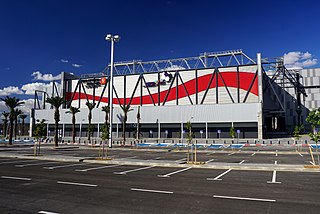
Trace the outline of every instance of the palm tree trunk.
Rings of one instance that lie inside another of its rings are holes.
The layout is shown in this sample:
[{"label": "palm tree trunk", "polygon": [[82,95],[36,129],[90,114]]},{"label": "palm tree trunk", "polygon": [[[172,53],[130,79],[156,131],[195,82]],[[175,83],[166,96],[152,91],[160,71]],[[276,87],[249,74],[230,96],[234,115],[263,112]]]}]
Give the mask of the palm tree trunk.
[{"label": "palm tree trunk", "polygon": [[24,128],[25,122],[24,124],[24,119],[22,119],[22,126],[21,131],[21,135],[24,136]]},{"label": "palm tree trunk", "polygon": [[3,133],[4,136],[6,139],[7,135],[7,122],[5,122],[4,125],[3,130],[4,128]]},{"label": "palm tree trunk", "polygon": [[76,135],[75,130],[75,115],[73,115],[72,122],[72,135],[73,143],[75,143],[75,133]]},{"label": "palm tree trunk", "polygon": [[126,130],[126,123],[124,119],[123,124],[123,145],[125,145],[126,138],[125,134]]},{"label": "palm tree trunk", "polygon": [[59,110],[57,107],[55,110],[55,117],[54,115],[55,123],[55,137],[54,135],[55,146],[58,147],[58,131],[59,115]]},{"label": "palm tree trunk", "polygon": [[14,124],[14,137],[16,140],[18,127],[17,123],[17,119],[15,119]]},{"label": "palm tree trunk", "polygon": [[10,119],[9,135],[9,145],[12,145],[13,133],[13,128],[14,124],[13,119]]}]

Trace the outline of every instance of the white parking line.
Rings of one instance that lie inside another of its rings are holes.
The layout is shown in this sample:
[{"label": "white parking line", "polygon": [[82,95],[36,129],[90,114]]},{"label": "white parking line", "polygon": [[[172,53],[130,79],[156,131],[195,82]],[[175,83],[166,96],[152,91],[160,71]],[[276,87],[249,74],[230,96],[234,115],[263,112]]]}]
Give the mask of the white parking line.
[{"label": "white parking line", "polygon": [[298,153],[302,158],[303,156],[299,151]]},{"label": "white parking line", "polygon": [[27,164],[18,165],[15,165],[15,167],[22,167],[31,166],[42,165],[55,163],[57,162],[43,162],[39,163]]},{"label": "white parking line", "polygon": [[270,199],[265,199],[253,198],[239,197],[227,196],[215,195],[212,197],[217,198],[227,199],[242,200],[256,201],[267,202],[276,202],[276,200]]},{"label": "white parking line", "polygon": [[114,168],[112,167],[122,166],[120,165],[107,165],[109,166],[104,166],[89,168],[80,170],[78,169],[74,170],[77,171],[84,172],[89,171],[101,169],[108,168]]},{"label": "white parking line", "polygon": [[163,175],[158,175],[158,177],[170,177],[170,175],[176,174],[190,169],[193,167],[189,167],[187,168],[186,168],[176,171]]},{"label": "white parking line", "polygon": [[150,166],[146,167],[140,168],[124,171],[122,172],[114,172],[114,174],[120,174],[121,175],[126,174],[132,172],[139,171],[147,169],[153,168],[156,166]]},{"label": "white parking line", "polygon": [[181,162],[186,160],[186,158],[181,158],[183,159],[175,160],[175,162]]},{"label": "white parking line", "polygon": [[253,156],[257,153],[253,152],[255,153],[251,154],[251,156]]},{"label": "white parking line", "polygon": [[277,158],[278,154],[278,150],[276,150],[276,155],[275,155]]},{"label": "white parking line", "polygon": [[98,185],[92,184],[81,183],[69,182],[61,181],[57,181],[58,184],[60,184],[73,185],[80,186],[95,187],[99,186]]},{"label": "white parking line", "polygon": [[0,162],[0,164],[16,163],[21,163],[34,162],[39,161],[37,160],[30,160],[24,161],[18,160],[16,161],[2,162]]},{"label": "white parking line", "polygon": [[215,160],[216,159],[211,159],[207,161],[204,163],[209,163]]},{"label": "white parking line", "polygon": [[44,167],[42,168],[53,170],[53,169],[62,168],[71,167],[76,166],[87,165],[91,163],[81,163],[79,164],[74,164],[64,165],[56,166]]},{"label": "white parking line", "polygon": [[1,176],[1,178],[5,179],[20,180],[29,181],[32,179],[30,178],[17,177],[7,176]]},{"label": "white parking line", "polygon": [[207,155],[211,155],[215,153],[216,152],[211,152],[209,153],[205,154]]},{"label": "white parking line", "polygon": [[136,156],[131,156],[133,157],[128,157],[118,158],[121,159],[133,159],[138,157]]},{"label": "white parking line", "polygon": [[158,160],[162,158],[163,157],[158,157],[154,158],[154,160]]},{"label": "white parking line", "polygon": [[158,193],[169,194],[173,194],[173,192],[169,191],[154,190],[145,189],[131,188],[131,191],[138,191],[145,192]]},{"label": "white parking line", "polygon": [[314,164],[311,160],[309,163],[313,165],[315,165],[315,162]]},{"label": "white parking line", "polygon": [[241,164],[245,162],[245,160],[242,160],[242,161],[238,163]]},{"label": "white parking line", "polygon": [[[272,177],[272,181],[268,181],[267,183],[280,184],[281,184],[281,182],[277,182],[276,179],[276,175],[277,171],[275,170],[274,169]],[[277,165],[277,161],[275,161],[275,165]]]},{"label": "white parking line", "polygon": [[221,179],[220,178],[231,171],[233,169],[228,169],[228,170],[222,173],[216,177],[214,178],[207,178],[207,180],[223,180]]},{"label": "white parking line", "polygon": [[230,156],[236,153],[234,152],[230,153],[227,155]]},{"label": "white parking line", "polygon": [[46,211],[39,211],[38,214],[58,214],[60,213]]}]

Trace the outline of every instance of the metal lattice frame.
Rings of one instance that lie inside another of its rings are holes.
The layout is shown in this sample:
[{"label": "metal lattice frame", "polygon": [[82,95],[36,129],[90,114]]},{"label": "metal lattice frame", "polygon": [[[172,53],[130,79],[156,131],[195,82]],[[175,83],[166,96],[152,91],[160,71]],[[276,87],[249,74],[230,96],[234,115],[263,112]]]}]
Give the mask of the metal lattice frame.
[{"label": "metal lattice frame", "polygon": [[[114,71],[115,75],[134,74],[140,73],[157,72],[168,70],[172,70],[176,71],[190,69],[210,68],[217,67],[235,66],[252,64],[256,64],[256,62],[245,54],[240,48],[239,50],[235,50],[216,52],[211,52],[200,54],[200,56],[194,57],[190,57],[173,59],[169,59],[152,61],[148,61],[144,62],[140,60],[127,61],[117,62],[114,65]],[[110,72],[110,64],[101,72],[108,76]],[[100,72],[96,74],[86,75],[81,76],[82,78],[89,77],[98,76],[102,76]]]}]

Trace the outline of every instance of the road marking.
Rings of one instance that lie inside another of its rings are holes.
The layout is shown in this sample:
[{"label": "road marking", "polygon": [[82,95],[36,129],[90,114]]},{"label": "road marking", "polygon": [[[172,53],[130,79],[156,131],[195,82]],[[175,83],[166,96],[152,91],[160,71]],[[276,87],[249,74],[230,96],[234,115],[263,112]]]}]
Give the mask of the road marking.
[{"label": "road marking", "polygon": [[138,157],[136,156],[131,156],[133,157],[129,157],[119,158],[120,159],[133,159]]},{"label": "road marking", "polygon": [[230,153],[227,155],[230,156],[236,153],[234,152]]},{"label": "road marking", "polygon": [[38,214],[58,214],[60,213],[46,211],[39,211]]},{"label": "road marking", "polygon": [[309,163],[313,165],[315,165],[315,162],[314,164],[311,160]]},{"label": "road marking", "polygon": [[54,162],[41,162],[41,163],[27,164],[19,165],[15,165],[15,167],[22,167],[31,166],[42,165],[56,163]]},{"label": "road marking", "polygon": [[106,166],[103,166],[90,168],[84,169],[81,170],[77,169],[74,171],[79,171],[84,172],[88,171],[101,169],[108,168],[114,168],[112,167],[122,166],[120,165],[110,165]]},{"label": "road marking", "polygon": [[95,187],[99,186],[98,185],[92,184],[81,183],[69,182],[61,181],[57,181],[58,184],[60,184],[73,185],[80,186]]},{"label": "road marking", "polygon": [[205,154],[207,155],[211,155],[215,153],[216,152],[211,152],[209,153]]},{"label": "road marking", "polygon": [[169,194],[173,194],[173,192],[169,191],[154,190],[145,189],[131,188],[131,191],[136,191],[147,192],[156,193]]},{"label": "road marking", "polygon": [[250,155],[253,156],[257,153],[253,153],[253,154]]},{"label": "road marking", "polygon": [[176,174],[190,169],[193,167],[189,167],[187,168],[186,168],[176,171],[163,175],[158,175],[158,177],[170,177],[170,175]]},{"label": "road marking", "polygon": [[125,171],[121,172],[114,172],[114,174],[120,174],[121,175],[126,174],[132,172],[139,171],[151,168],[156,167],[154,166],[149,166],[147,167],[139,168]]},{"label": "road marking", "polygon": [[21,161],[17,160],[19,161],[14,161],[4,162],[0,162],[0,164],[4,164],[13,163],[20,163],[18,162],[22,163],[31,162],[35,162],[39,160],[31,160],[23,161],[19,160]]},{"label": "road marking", "polygon": [[29,181],[32,179],[30,178],[17,177],[5,176],[1,176],[1,178],[6,179],[20,180]]},{"label": "road marking", "polygon": [[276,155],[275,155],[277,158],[278,154],[278,150],[276,150]]},{"label": "road marking", "polygon": [[[272,177],[272,181],[268,181],[267,183],[281,184],[281,182],[277,182],[276,179],[276,175],[277,171],[275,170],[274,169]],[[275,165],[277,165],[277,161],[275,161]]]},{"label": "road marking", "polygon": [[233,169],[228,169],[228,170],[222,173],[216,177],[214,178],[207,178],[207,180],[223,180],[221,179],[220,178],[231,171]]},{"label": "road marking", "polygon": [[211,159],[207,161],[204,163],[209,163],[215,160],[216,159]]},{"label": "road marking", "polygon": [[242,160],[242,161],[238,163],[241,164],[245,162],[245,160]]},{"label": "road marking", "polygon": [[158,157],[154,158],[154,160],[158,160],[162,158],[163,157]]},{"label": "road marking", "polygon": [[303,156],[299,151],[298,153],[302,158]]},{"label": "road marking", "polygon": [[183,159],[175,160],[175,162],[179,162],[184,161],[187,159],[185,158],[181,158]]},{"label": "road marking", "polygon": [[217,198],[227,199],[242,200],[256,201],[267,202],[276,202],[276,200],[270,199],[265,199],[253,198],[239,197],[227,196],[215,195],[212,197]]},{"label": "road marking", "polygon": [[44,167],[43,168],[52,170],[58,168],[73,167],[74,166],[87,165],[91,163],[79,163],[81,164],[76,164],[62,165],[58,166]]}]

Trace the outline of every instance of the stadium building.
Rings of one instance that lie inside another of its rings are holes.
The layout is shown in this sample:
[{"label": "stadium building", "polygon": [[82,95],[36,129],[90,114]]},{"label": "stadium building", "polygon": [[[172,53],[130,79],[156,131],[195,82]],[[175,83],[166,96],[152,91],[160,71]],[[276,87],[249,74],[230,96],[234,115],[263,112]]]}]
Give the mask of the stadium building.
[{"label": "stadium building", "polygon": [[[304,123],[309,108],[313,106],[313,101],[309,101],[303,85],[311,75],[302,78],[301,72],[286,69],[283,63],[283,58],[269,59],[262,59],[261,54],[257,54],[256,59],[252,59],[240,50],[211,53],[205,53],[195,57],[144,62],[138,60],[126,62],[116,62],[114,68],[114,86],[110,86],[110,64],[102,73],[77,76],[69,73],[62,73],[61,83],[52,82],[52,91],[35,91],[34,109],[31,114],[31,128],[37,119],[46,119],[48,123],[48,135],[53,136],[54,124],[53,113],[54,109],[44,101],[49,96],[63,96],[67,102],[60,111],[61,118],[59,128],[60,137],[71,137],[71,115],[66,113],[71,105],[80,108],[80,113],[76,114],[76,127],[77,137],[86,137],[88,126],[88,109],[85,103],[90,102],[96,104],[93,113],[94,137],[100,137],[99,130],[105,119],[105,113],[100,109],[110,103],[109,94],[113,89],[113,104],[114,108],[113,121],[113,138],[122,138],[122,129],[123,113],[121,106],[130,105],[132,110],[128,114],[126,137],[135,137],[136,131],[138,106],[141,115],[140,130],[142,138],[185,138],[186,123],[190,120],[196,138],[208,139],[213,138],[230,138],[230,128],[234,127],[237,137],[261,139],[291,133],[296,125]],[[319,93],[310,96],[318,96]]]}]

